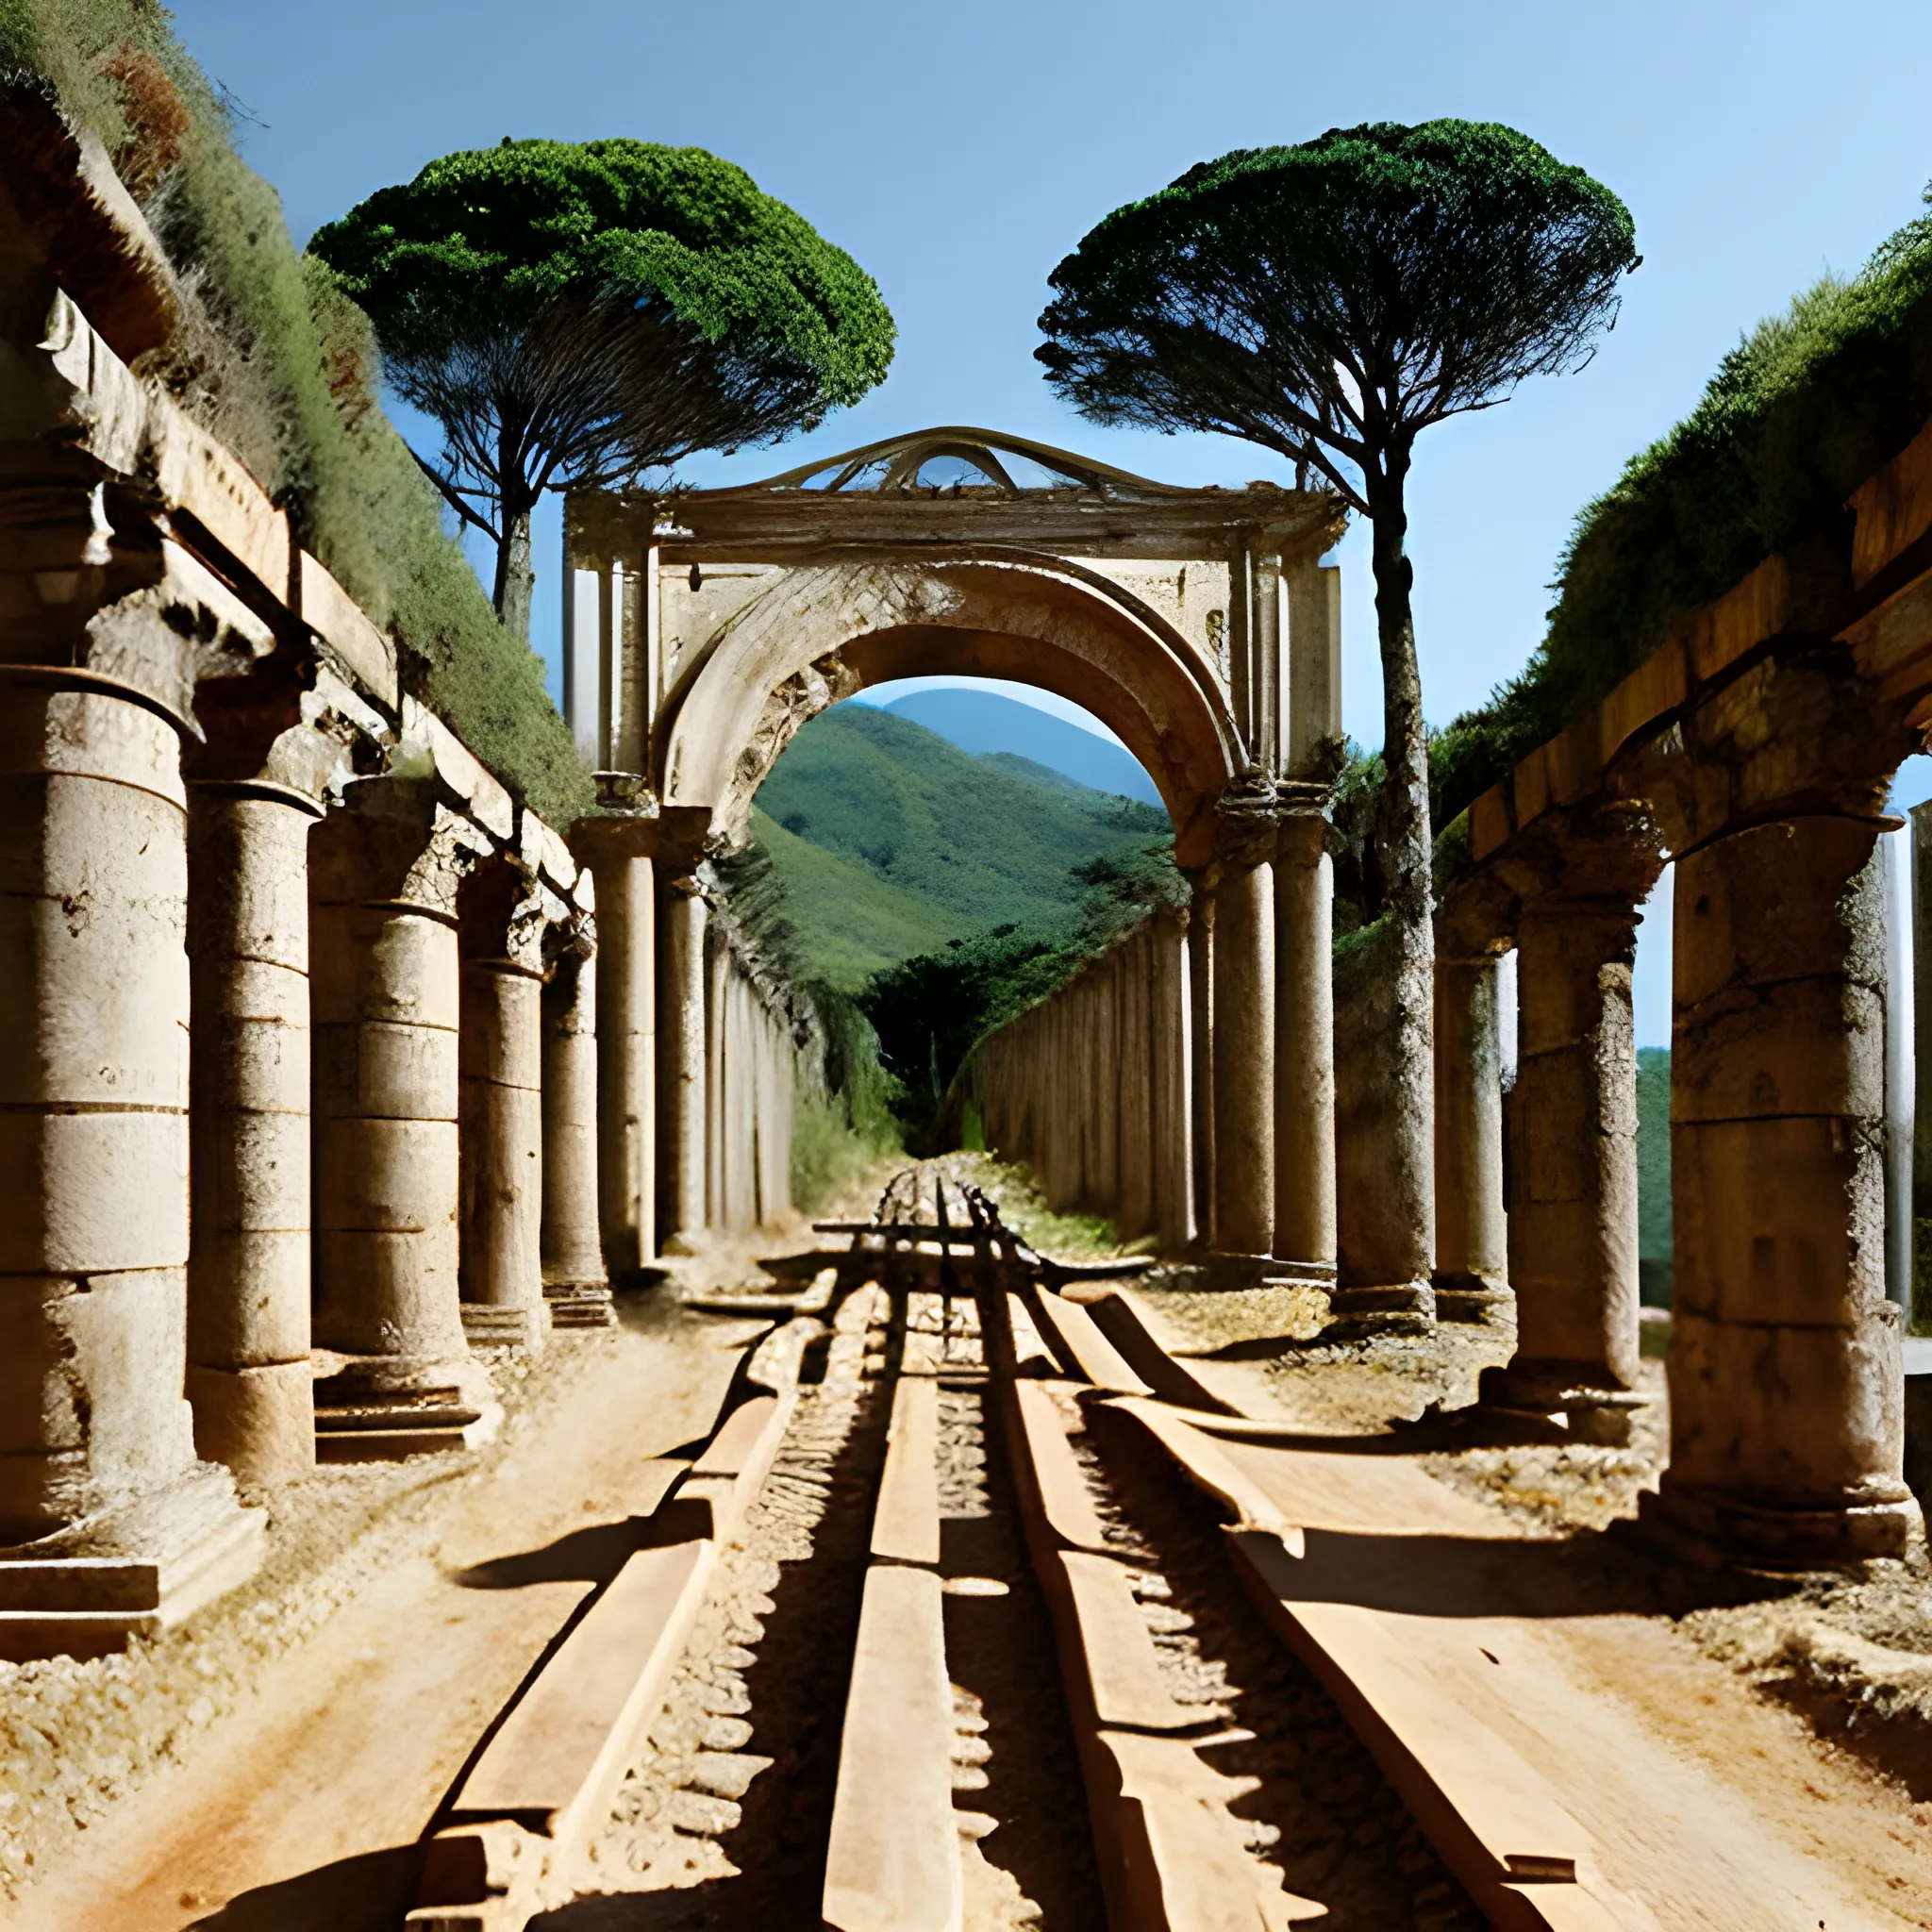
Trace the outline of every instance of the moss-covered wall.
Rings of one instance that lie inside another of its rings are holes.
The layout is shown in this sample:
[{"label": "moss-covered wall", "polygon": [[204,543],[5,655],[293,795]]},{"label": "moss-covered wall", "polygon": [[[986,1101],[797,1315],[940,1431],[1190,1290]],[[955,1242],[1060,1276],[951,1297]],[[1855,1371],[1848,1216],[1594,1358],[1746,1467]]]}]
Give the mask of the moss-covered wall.
[{"label": "moss-covered wall", "polygon": [[1522,675],[1500,687],[1489,705],[1457,719],[1431,741],[1435,824],[1442,828],[1537,745],[1569,725],[1662,643],[1674,626],[1698,608],[1720,597],[1773,555],[1849,530],[1848,496],[1905,446],[1932,415],[1932,213],[1897,231],[1851,281],[1827,277],[1750,332],[1723,362],[1692,414],[1629,462],[1615,485],[1581,511],[1561,563],[1547,632]]},{"label": "moss-covered wall", "polygon": [[322,267],[294,249],[276,192],[241,161],[220,94],[174,36],[167,13],[150,0],[0,0],[0,83],[51,92],[67,117],[101,139],[164,249],[182,288],[182,320],[173,341],[139,365],[244,462],[291,516],[299,536],[371,617],[395,636],[407,687],[445,720],[512,791],[559,827],[591,803],[591,782],[545,691],[541,660],[505,630],[442,520],[441,503],[378,405],[379,366],[366,321]]}]

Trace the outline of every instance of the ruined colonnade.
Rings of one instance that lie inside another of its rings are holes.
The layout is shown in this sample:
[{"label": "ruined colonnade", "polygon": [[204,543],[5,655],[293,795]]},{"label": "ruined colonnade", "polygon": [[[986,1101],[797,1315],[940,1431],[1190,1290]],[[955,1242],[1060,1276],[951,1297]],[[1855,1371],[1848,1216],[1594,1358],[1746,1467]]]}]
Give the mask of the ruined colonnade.
[{"label": "ruined colonnade", "polygon": [[[559,835],[516,800],[399,681],[395,649],[344,596],[232,456],[129,373],[35,257],[14,257],[38,387],[14,404],[0,465],[0,783],[7,798],[0,968],[8,994],[0,1072],[17,1199],[5,1244],[6,1418],[0,1424],[0,1656],[89,1653],[175,1621],[253,1571],[264,1542],[254,1490],[336,1462],[460,1450],[491,1424],[488,1347],[541,1348],[553,1325],[608,1325],[611,1290],[658,1253],[656,1133],[668,1112],[680,1145],[717,1143],[720,1184],[675,1229],[774,1217],[788,1206],[793,1038],[721,930],[698,972],[668,985],[655,971],[660,924],[675,938],[707,891],[704,826],[629,796]],[[659,1035],[694,1045],[695,1075],[675,1058],[667,1105],[653,1049]],[[660,893],[650,856],[670,842],[675,858]]]},{"label": "ruined colonnade", "polygon": [[[1452,867],[1436,922],[1433,1300],[1443,1318],[1476,1319],[1514,1305],[1515,1352],[1482,1376],[1478,1409],[1502,1432],[1557,1424],[1591,1443],[1626,1441],[1639,1389],[1636,1089],[1630,976],[1640,913],[1667,859],[1675,862],[1672,1117],[1674,1241],[1671,1462],[1644,1514],[1667,1538],[1754,1561],[1799,1564],[1899,1553],[1920,1519],[1903,1477],[1902,1263],[1889,1255],[1888,1222],[1912,1224],[1908,1176],[1888,1140],[1911,1110],[1888,1100],[1888,957],[1882,836],[1891,774],[1923,742],[1932,710],[1932,596],[1922,556],[1932,511],[1932,427],[1853,499],[1857,529],[1840,576],[1775,560],[1690,622],[1591,713],[1529,758],[1471,810],[1468,859]],[[1349,1158],[1375,1140],[1358,1117],[1328,1145],[1326,1171],[1277,1152],[1292,1129],[1319,1120],[1278,1068],[1291,1031],[1330,1024],[1319,992],[1286,991],[1291,933],[1311,934],[1315,921],[1283,914],[1283,869],[1258,866],[1251,793],[1228,798],[1226,836],[1182,916],[1192,995],[1178,1002],[1194,1085],[1195,1256],[1258,1255],[1265,1175],[1321,1193],[1342,1224],[1339,1313],[1349,1304],[1348,1246],[1374,1239],[1374,1189]],[[1117,1035],[1122,969],[1151,949],[1151,925],[978,1049],[974,1088],[991,1143],[1038,1161],[1053,1200],[1142,1225],[1127,1174],[1072,1154],[1096,1111],[1139,1120],[1136,1088],[1117,1050],[1097,1095],[1080,1069]],[[1334,1027],[1340,1085],[1349,1090],[1389,1029],[1388,979],[1353,963]],[[1265,1110],[1239,1075],[1273,1049],[1278,1103]],[[1513,960],[1513,1012],[1504,1016],[1497,992],[1506,956]],[[1272,900],[1277,942],[1271,960],[1256,942]]]}]

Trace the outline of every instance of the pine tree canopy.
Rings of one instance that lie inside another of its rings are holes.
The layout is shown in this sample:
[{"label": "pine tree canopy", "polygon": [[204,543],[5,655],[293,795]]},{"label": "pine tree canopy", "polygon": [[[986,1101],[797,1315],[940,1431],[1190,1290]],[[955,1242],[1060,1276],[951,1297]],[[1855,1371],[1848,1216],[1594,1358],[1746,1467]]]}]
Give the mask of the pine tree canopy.
[{"label": "pine tree canopy", "polygon": [[1618,279],[1638,264],[1631,214],[1608,189],[1505,125],[1442,120],[1412,127],[1385,124],[1334,130],[1300,145],[1238,151],[1191,169],[1162,192],[1110,213],[1055,271],[1038,355],[1057,392],[1095,422],[1227,433],[1265,445],[1323,473],[1358,508],[1368,508],[1360,477],[1432,421],[1502,401],[1524,377],[1578,367],[1616,314]]},{"label": "pine tree canopy", "polygon": [[761,444],[814,425],[829,409],[851,404],[882,380],[891,361],[895,325],[872,278],[790,208],[759,191],[744,171],[704,151],[620,139],[575,144],[533,139],[435,159],[410,182],[381,190],[312,238],[309,245],[371,317],[393,387],[441,425],[447,442],[438,480],[460,513],[502,540],[545,489],[570,484],[619,486],[699,450]]}]

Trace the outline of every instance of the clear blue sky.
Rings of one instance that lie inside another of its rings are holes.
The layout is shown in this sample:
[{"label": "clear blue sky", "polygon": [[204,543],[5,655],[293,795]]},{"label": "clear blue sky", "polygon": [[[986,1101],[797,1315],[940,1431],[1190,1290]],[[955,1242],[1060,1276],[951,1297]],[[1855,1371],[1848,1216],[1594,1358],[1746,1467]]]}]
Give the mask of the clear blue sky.
[{"label": "clear blue sky", "polygon": [[[1338,124],[1453,115],[1509,122],[1610,185],[1632,207],[1645,264],[1626,284],[1622,321],[1583,375],[1533,385],[1503,408],[1432,430],[1422,442],[1410,498],[1418,627],[1428,716],[1443,723],[1521,665],[1539,637],[1555,563],[1576,508],[1613,480],[1624,459],[1683,415],[1740,331],[1830,268],[1850,273],[1888,231],[1914,214],[1932,166],[1932,4],[1874,0],[1844,14],[1790,0],[1624,0],[1623,5],[1345,4],[1236,0],[1209,8],[1081,0],[833,0],[810,8],[774,0],[566,0],[516,8],[495,0],[334,0],[325,10],[243,0],[176,0],[178,29],[205,66],[268,125],[243,126],[248,158],[282,192],[296,238],[442,152],[520,137],[626,136],[705,146],[741,163],[874,275],[900,325],[899,357],[886,385],[808,440],[688,472],[699,481],[743,477],[936,421],[976,423],[1080,448],[1169,481],[1235,483],[1286,474],[1278,459],[1233,441],[1096,431],[1061,408],[1030,359],[1048,272],[1108,209],[1229,148],[1299,141]],[[1345,539],[1345,720],[1358,738],[1379,738],[1379,696],[1364,545]],[[554,524],[541,534],[538,644],[554,657],[558,628]]]}]

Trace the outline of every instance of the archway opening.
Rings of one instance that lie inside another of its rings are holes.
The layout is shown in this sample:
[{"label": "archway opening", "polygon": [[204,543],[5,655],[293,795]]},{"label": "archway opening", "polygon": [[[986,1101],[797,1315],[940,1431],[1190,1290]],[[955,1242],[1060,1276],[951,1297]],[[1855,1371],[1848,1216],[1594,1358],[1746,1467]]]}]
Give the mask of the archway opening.
[{"label": "archway opening", "polygon": [[734,904],[795,980],[809,986],[845,1057],[874,1052],[881,1077],[869,1083],[864,1068],[841,1067],[849,1097],[912,1145],[980,1142],[971,1093],[956,1091],[957,1075],[976,1041],[1058,988],[1158,908],[1185,904],[1189,888],[1174,861],[1172,824],[1152,775],[1096,715],[1071,701],[1013,681],[938,675],[877,683],[804,723],[775,759],[752,800],[745,845],[724,864]]}]

